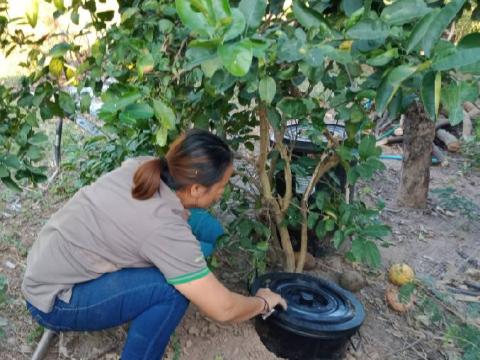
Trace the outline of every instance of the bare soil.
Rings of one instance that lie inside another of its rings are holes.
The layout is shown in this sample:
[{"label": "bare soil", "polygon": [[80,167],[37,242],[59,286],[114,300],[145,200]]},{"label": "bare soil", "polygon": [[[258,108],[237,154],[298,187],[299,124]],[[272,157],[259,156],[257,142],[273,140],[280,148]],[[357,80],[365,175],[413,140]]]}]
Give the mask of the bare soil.
[{"label": "bare soil", "polygon": [[[392,227],[392,234],[384,243],[391,246],[381,248],[383,263],[381,269],[373,270],[348,263],[339,254],[329,254],[317,260],[317,267],[311,273],[337,281],[340,272],[354,269],[367,278],[367,285],[357,295],[366,308],[366,320],[359,333],[353,337],[346,359],[456,359],[460,350],[444,339],[443,334],[435,332],[422,313],[414,310],[406,314],[398,314],[389,309],[384,298],[385,289],[388,284],[385,272],[392,263],[405,262],[411,265],[419,278],[426,279],[440,287],[451,282],[459,282],[471,273],[480,270],[480,226],[478,220],[470,220],[454,207],[449,209],[439,206],[438,199],[431,195],[426,209],[418,210],[396,208],[395,198],[399,182],[401,161],[385,161],[387,169],[373,180],[359,187],[357,196],[373,204],[381,198],[387,205],[382,212],[382,220]],[[41,333],[25,309],[24,301],[19,289],[26,261],[26,251],[35,239],[37,233],[48,217],[62,205],[71,194],[64,192],[69,189],[63,185],[68,179],[59,179],[59,184],[45,194],[38,190],[17,195],[3,195],[0,204],[0,272],[8,278],[8,303],[0,306],[0,320],[6,321],[5,333],[0,339],[0,359],[29,359]],[[234,325],[224,325],[216,324],[207,319],[191,306],[171,341],[165,359],[187,359],[209,360],[234,359],[278,359],[275,355],[269,352],[260,341],[252,322]],[[47,359],[118,359],[126,333],[126,326],[101,332],[63,334],[51,344]],[[431,189],[450,187],[456,188],[457,195],[480,206],[480,175],[476,173],[459,173],[462,159],[452,157],[449,168],[431,167]],[[453,311],[462,312],[467,304],[464,298],[458,296]],[[242,284],[227,281],[226,285],[234,289],[245,291]],[[219,278],[225,278],[220,267]]]}]

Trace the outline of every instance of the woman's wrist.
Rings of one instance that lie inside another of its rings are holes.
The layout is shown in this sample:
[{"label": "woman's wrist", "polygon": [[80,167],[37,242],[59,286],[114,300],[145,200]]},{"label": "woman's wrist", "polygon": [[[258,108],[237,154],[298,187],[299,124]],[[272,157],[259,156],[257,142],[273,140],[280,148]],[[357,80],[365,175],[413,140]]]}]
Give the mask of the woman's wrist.
[{"label": "woman's wrist", "polygon": [[260,314],[265,314],[269,312],[270,311],[270,307],[267,301],[263,296],[256,295],[253,297],[260,299],[262,303],[262,309]]}]

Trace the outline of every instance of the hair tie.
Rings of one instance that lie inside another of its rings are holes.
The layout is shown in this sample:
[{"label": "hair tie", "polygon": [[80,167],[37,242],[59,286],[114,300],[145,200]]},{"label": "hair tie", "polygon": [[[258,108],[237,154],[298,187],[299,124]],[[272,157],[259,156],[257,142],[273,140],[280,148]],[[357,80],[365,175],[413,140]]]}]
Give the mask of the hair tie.
[{"label": "hair tie", "polygon": [[160,158],[160,163],[162,173],[164,171],[168,171],[168,162],[166,158],[165,157],[161,157],[163,158]]},{"label": "hair tie", "polygon": [[167,159],[163,157],[160,160],[161,174],[161,178],[167,186],[171,189],[175,191],[177,189],[177,185],[175,181],[170,173]]}]

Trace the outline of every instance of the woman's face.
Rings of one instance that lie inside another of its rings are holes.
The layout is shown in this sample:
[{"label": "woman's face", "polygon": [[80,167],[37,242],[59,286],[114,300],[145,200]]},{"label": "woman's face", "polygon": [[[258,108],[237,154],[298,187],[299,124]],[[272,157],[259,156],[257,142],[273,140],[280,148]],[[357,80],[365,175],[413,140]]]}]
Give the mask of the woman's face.
[{"label": "woman's face", "polygon": [[208,188],[204,186],[200,185],[195,186],[191,189],[192,195],[195,199],[195,207],[206,208],[211,206],[218,201],[219,201],[224,192],[225,187],[228,183],[233,172],[233,165],[230,165],[225,172],[221,180],[214,184]]}]

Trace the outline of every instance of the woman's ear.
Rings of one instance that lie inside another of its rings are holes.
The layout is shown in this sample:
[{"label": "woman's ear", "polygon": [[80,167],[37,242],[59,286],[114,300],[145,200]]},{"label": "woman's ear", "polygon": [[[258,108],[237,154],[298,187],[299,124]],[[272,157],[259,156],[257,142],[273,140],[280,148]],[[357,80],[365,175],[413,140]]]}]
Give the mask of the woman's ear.
[{"label": "woman's ear", "polygon": [[190,192],[190,196],[193,198],[197,199],[204,195],[206,193],[207,189],[206,187],[200,184],[195,184],[191,185],[189,190]]}]

